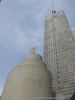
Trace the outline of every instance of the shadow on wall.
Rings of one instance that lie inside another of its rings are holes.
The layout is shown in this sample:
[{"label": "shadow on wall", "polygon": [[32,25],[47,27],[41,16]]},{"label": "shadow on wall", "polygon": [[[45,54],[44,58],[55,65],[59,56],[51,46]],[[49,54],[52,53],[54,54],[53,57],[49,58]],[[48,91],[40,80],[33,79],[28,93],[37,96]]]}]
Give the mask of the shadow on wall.
[{"label": "shadow on wall", "polygon": [[75,91],[74,93],[70,100],[75,100]]}]

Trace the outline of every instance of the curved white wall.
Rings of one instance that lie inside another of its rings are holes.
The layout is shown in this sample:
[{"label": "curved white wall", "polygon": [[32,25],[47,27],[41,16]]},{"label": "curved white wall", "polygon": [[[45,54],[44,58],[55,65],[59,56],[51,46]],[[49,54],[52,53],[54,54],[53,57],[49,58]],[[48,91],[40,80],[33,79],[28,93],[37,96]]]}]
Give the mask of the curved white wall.
[{"label": "curved white wall", "polygon": [[46,68],[46,65],[42,62],[42,58],[41,56],[34,53],[35,54],[30,54],[25,58],[23,62],[22,62],[14,69],[9,73],[4,89],[1,97],[1,100],[31,100],[35,99],[37,100],[36,97],[48,97],[52,96],[52,88],[51,75]]}]

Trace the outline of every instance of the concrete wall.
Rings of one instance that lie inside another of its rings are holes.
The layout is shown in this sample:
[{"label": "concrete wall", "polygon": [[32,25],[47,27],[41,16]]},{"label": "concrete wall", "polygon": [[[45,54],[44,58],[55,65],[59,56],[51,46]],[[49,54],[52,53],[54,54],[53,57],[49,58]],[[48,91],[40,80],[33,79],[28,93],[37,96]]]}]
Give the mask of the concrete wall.
[{"label": "concrete wall", "polygon": [[14,69],[9,73],[4,89],[1,98],[2,96],[1,100],[33,100],[37,98],[38,99],[37,97],[48,97],[52,96],[52,88],[51,75],[46,68],[46,66],[42,61],[42,59],[40,55],[35,54],[31,54],[29,55]]},{"label": "concrete wall", "polygon": [[73,93],[75,90],[75,40],[72,32],[67,19],[65,14],[64,11],[60,11],[56,13],[55,14],[55,18],[53,14],[51,16],[47,16],[45,20],[45,29],[44,46],[44,62],[46,63],[48,71],[49,69],[52,75],[52,82],[53,92],[63,92],[61,93],[65,95],[63,96],[67,96],[73,94]]}]

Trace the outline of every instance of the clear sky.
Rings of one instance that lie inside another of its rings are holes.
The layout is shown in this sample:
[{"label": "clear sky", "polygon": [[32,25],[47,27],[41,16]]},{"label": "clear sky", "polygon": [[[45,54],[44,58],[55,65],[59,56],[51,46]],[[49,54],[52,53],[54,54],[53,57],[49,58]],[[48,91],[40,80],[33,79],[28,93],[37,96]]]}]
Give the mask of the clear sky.
[{"label": "clear sky", "polygon": [[17,64],[23,60],[24,58],[29,52],[32,47],[36,47],[36,52],[42,55],[43,55],[43,50],[44,32],[44,26],[45,16],[50,15],[52,6],[51,8],[52,3],[54,3],[56,12],[57,11],[64,10],[67,17],[70,25],[72,27],[70,28],[75,27],[75,0],[2,0],[2,2],[0,4],[0,95],[1,95],[6,79],[7,76],[10,70],[14,68]]}]

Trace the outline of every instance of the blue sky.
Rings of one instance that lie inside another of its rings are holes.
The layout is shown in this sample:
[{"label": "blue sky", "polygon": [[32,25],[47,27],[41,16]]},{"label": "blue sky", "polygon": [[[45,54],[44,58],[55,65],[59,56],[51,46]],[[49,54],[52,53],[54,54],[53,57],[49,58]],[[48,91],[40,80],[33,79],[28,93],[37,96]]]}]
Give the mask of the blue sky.
[{"label": "blue sky", "polygon": [[32,47],[36,47],[36,52],[42,55],[43,55],[43,50],[44,32],[44,26],[45,16],[50,15],[51,13],[51,7],[52,3],[54,3],[56,11],[64,10],[65,12],[71,27],[75,27],[75,0],[2,0],[2,2],[0,4],[0,95],[1,95],[6,79],[7,76],[10,70],[14,68],[17,64],[23,60],[24,58],[29,52]]}]

